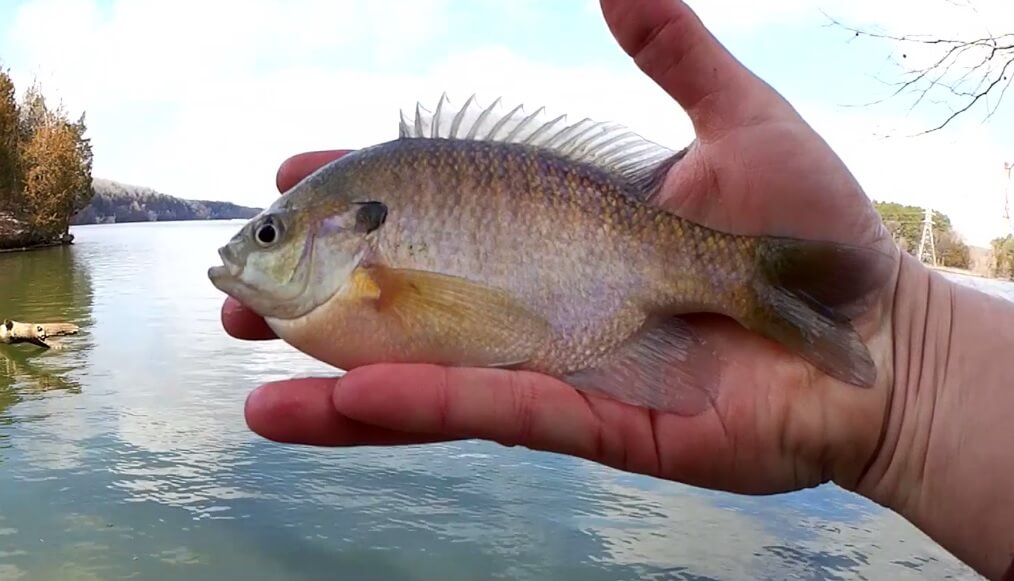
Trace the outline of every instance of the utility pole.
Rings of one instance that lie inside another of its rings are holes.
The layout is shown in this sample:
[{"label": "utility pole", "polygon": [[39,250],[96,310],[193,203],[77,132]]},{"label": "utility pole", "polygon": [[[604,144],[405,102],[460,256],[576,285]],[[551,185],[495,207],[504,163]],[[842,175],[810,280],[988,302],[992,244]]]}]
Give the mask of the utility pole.
[{"label": "utility pole", "polygon": [[[933,266],[937,266],[937,259],[933,231],[932,208],[926,207],[924,216],[922,234],[918,249],[918,257],[920,261],[927,263]],[[926,260],[928,252],[930,261]]]},{"label": "utility pole", "polygon": [[1014,221],[1012,221],[1009,210],[1010,198],[1010,187],[1012,170],[1014,170],[1014,163],[1008,162],[1004,162],[1004,167],[1007,177],[1004,194],[1004,219],[1008,222],[1008,227],[1011,231],[1011,234],[1014,234]]}]

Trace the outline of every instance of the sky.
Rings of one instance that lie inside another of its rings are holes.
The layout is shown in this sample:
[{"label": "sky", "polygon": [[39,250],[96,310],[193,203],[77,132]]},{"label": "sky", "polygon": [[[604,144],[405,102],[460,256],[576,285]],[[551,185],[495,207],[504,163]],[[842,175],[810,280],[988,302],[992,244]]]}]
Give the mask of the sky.
[{"label": "sky", "polygon": [[[399,110],[413,111],[416,101],[432,107],[443,91],[459,104],[475,92],[484,105],[498,97],[578,118],[585,116],[624,123],[647,137],[679,149],[694,136],[684,113],[622,51],[606,28],[597,0],[66,0],[8,0],[0,4],[0,65],[9,68],[20,90],[37,79],[49,100],[60,100],[72,115],[85,111],[95,154],[93,175],[189,198],[223,200],[263,208],[277,195],[273,180],[279,164],[288,156],[307,150],[361,147],[396,137]],[[1014,162],[1014,93],[988,121],[983,108],[975,108],[938,133],[911,136],[942,121],[956,101],[926,100],[914,110],[908,97],[869,105],[889,95],[903,71],[894,65],[903,51],[907,63],[925,62],[931,54],[890,42],[861,39],[828,24],[828,14],[848,24],[894,34],[925,33],[947,36],[1010,32],[988,28],[997,22],[1014,22],[1014,3],[1009,0],[899,0],[875,4],[873,0],[690,0],[689,4],[737,58],[781,92],[844,160],[871,198],[933,207],[949,215],[957,231],[970,243],[981,246],[1011,230],[1003,215],[1006,161]]]}]

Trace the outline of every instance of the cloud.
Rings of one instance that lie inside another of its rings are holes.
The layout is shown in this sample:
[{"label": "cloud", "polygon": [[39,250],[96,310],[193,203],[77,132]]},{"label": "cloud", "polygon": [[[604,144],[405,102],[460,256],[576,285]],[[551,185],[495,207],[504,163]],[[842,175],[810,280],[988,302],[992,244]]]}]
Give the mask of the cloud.
[{"label": "cloud", "polygon": [[[569,57],[566,66],[542,57],[521,56],[518,49],[488,40],[453,51],[452,11],[466,10],[465,4],[442,0],[393,0],[389,2],[305,0],[296,7],[281,0],[229,0],[208,4],[194,0],[97,3],[91,0],[31,0],[22,5],[7,36],[7,53],[22,87],[32,74],[40,77],[48,94],[64,98],[71,111],[86,109],[96,154],[95,175],[148,186],[176,195],[266,205],[273,199],[275,170],[284,158],[304,150],[358,147],[395,137],[399,109],[412,109],[417,98],[431,106],[444,90],[459,103],[474,91],[487,103],[497,97],[579,117],[587,116],[624,122],[650,138],[681,148],[693,136],[685,115],[617,49],[615,60],[597,61]],[[876,131],[910,122],[861,109],[832,109],[840,95],[827,95],[827,100],[796,104],[852,168],[873,198],[931,204],[950,215],[958,229],[980,245],[1000,231],[1002,152],[999,133],[987,126],[958,125],[957,129],[919,140],[881,139]],[[761,4],[724,0],[691,4],[722,40],[743,34],[762,35],[771,25],[820,20],[819,6],[840,17],[871,14],[888,27],[904,27],[906,10],[894,6],[861,13],[850,2],[827,0],[818,6],[799,0],[782,0]],[[484,3],[465,22],[497,17],[523,28],[525,20],[545,17],[535,2]],[[597,0],[574,6],[599,11]],[[609,39],[605,26],[587,33]],[[1003,1],[988,4],[1004,11]],[[900,2],[914,10],[914,0]]]},{"label": "cloud", "polygon": [[[396,137],[399,109],[412,110],[417,98],[431,108],[444,90],[460,104],[474,91],[487,103],[502,95],[506,101],[520,100],[570,114],[621,119],[655,138],[683,145],[691,136],[683,114],[646,80],[594,67],[563,69],[524,61],[504,48],[495,47],[452,58],[418,74],[400,74],[347,71],[334,72],[317,67],[301,67],[204,86],[201,99],[181,99],[173,116],[173,123],[145,148],[122,154],[116,176],[170,192],[265,203],[271,198],[274,173],[280,160],[299,151],[339,147],[359,147]],[[574,109],[567,104],[585,102],[588,106]],[[675,141],[668,128],[681,129]]]},{"label": "cloud", "polygon": [[[678,146],[690,138],[682,113],[665,102],[663,93],[633,68],[619,72],[607,66],[559,67],[522,60],[505,47],[492,46],[450,56],[430,65],[405,71],[360,66],[361,55],[388,60],[434,42],[444,31],[448,7],[447,2],[408,0],[384,3],[311,1],[295,9],[282,1],[223,2],[198,8],[195,0],[179,3],[115,1],[106,11],[90,0],[32,0],[17,13],[12,40],[23,86],[28,74],[39,74],[47,93],[63,98],[72,111],[86,108],[96,153],[94,175],[149,186],[175,195],[221,199],[261,205],[271,203],[276,166],[287,156],[308,149],[361,146],[396,136],[399,108],[412,108],[416,99],[434,103],[444,90],[460,102],[474,91],[488,101],[502,95],[563,112],[619,118],[658,136],[662,127],[684,123]],[[587,112],[567,106],[573,103],[590,103]],[[661,118],[642,113],[668,108]],[[74,26],[50,23],[67,22],[71,14]],[[348,59],[326,58],[348,54]]]},{"label": "cloud", "polygon": [[840,156],[871,198],[881,201],[890,201],[931,207],[948,215],[955,229],[971,244],[988,247],[991,239],[1003,233],[1009,226],[1002,217],[1004,189],[1006,178],[1003,168],[1006,150],[998,140],[998,134],[992,126],[963,122],[950,131],[937,132],[918,137],[907,137],[926,127],[921,121],[874,115],[867,111],[837,109],[822,104],[796,103],[797,109]]},{"label": "cloud", "polygon": [[[864,498],[831,485],[765,500],[711,491],[627,475],[590,462],[572,462],[566,467],[571,478],[584,483],[584,497],[594,503],[579,516],[578,526],[601,542],[604,562],[640,569],[643,576],[682,569],[687,578],[750,579],[795,579],[820,575],[826,578],[858,578],[904,580],[932,578],[969,578],[974,572],[905,519]],[[814,513],[813,505],[822,507]]]}]

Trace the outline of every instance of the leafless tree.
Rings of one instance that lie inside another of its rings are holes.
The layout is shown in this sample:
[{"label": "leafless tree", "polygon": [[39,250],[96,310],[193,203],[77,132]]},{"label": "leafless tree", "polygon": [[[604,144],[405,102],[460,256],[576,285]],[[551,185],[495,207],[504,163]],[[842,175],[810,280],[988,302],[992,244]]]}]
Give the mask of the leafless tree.
[{"label": "leafless tree", "polygon": [[[899,80],[887,82],[893,89],[888,95],[869,104],[873,105],[908,94],[915,96],[910,108],[929,102],[946,106],[950,111],[941,122],[919,133],[924,134],[939,130],[978,105],[985,108],[984,122],[992,117],[1001,104],[1014,78],[1014,22],[995,23],[1011,29],[1011,32],[991,33],[988,22],[983,23],[984,33],[952,38],[926,34],[909,34],[899,35],[882,33],[849,25],[824,12],[831,25],[851,32],[851,39],[864,38],[892,41],[898,48],[894,60],[903,71]],[[977,14],[973,0],[939,0],[967,9],[971,18]],[[910,65],[909,51],[916,51],[928,57],[922,64]],[[914,23],[918,21],[918,13],[912,15]]]}]

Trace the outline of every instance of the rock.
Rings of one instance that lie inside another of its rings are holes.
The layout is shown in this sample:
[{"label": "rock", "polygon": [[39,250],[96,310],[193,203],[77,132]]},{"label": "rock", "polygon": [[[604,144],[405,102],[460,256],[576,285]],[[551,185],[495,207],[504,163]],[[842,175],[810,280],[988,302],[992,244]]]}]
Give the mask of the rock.
[{"label": "rock", "polygon": [[0,252],[4,251],[19,250],[67,244],[71,244],[74,236],[69,233],[53,238],[38,236],[25,221],[18,218],[12,213],[5,211],[0,211]]}]

